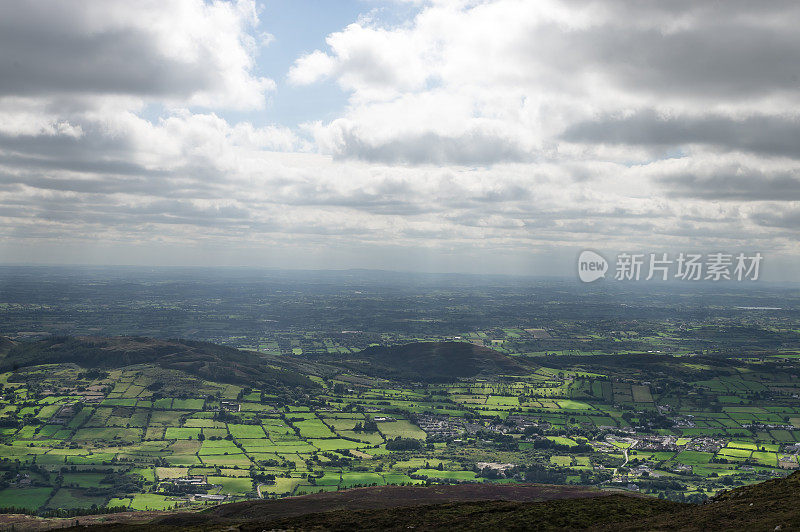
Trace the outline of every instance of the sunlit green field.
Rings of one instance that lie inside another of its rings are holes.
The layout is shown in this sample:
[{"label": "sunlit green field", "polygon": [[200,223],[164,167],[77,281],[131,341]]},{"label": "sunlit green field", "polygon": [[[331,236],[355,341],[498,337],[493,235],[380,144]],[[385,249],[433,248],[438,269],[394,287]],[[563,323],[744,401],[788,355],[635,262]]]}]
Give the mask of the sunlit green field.
[{"label": "sunlit green field", "polygon": [[[646,492],[673,497],[712,493],[728,486],[781,474],[798,464],[795,443],[800,442],[800,402],[793,397],[800,389],[792,379],[773,383],[767,375],[736,369],[717,379],[700,378],[687,384],[691,394],[650,377],[636,381],[623,369],[616,375],[578,369],[542,367],[529,375],[494,381],[485,379],[444,384],[399,383],[378,379],[345,380],[316,378],[320,388],[313,397],[274,393],[235,385],[198,380],[178,371],[139,366],[101,372],[95,376],[67,365],[0,374],[3,392],[0,408],[0,464],[5,484],[0,491],[0,507],[43,511],[60,508],[124,507],[135,510],[200,507],[217,502],[301,494],[376,485],[499,481],[512,482],[588,483],[611,487],[640,483]],[[200,479],[202,487],[180,491],[179,484],[191,478]],[[649,447],[648,438],[664,437],[667,448]],[[708,372],[705,365],[687,364],[687,371]],[[666,490],[655,479],[670,479],[672,487]],[[500,469],[478,467],[478,463],[499,463]]]}]

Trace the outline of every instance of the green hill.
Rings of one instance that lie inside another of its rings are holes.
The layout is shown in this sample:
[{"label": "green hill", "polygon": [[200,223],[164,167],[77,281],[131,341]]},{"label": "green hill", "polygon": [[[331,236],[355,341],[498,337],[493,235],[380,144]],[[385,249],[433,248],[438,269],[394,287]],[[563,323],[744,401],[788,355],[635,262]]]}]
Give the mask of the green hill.
[{"label": "green hill", "polygon": [[462,342],[426,342],[387,347],[370,347],[352,355],[319,357],[314,359],[266,355],[203,342],[184,340],[167,340],[139,337],[53,337],[42,340],[25,342],[12,342],[6,339],[0,345],[0,372],[42,364],[73,363],[85,368],[115,368],[138,364],[151,364],[167,369],[181,370],[196,376],[213,381],[254,386],[283,385],[317,387],[307,375],[331,375],[343,371],[401,380],[427,382],[448,382],[464,378],[530,373],[531,369],[514,359],[491,349]]},{"label": "green hill", "polygon": [[0,361],[0,373],[34,365],[61,363],[73,363],[85,368],[115,368],[138,364],[151,364],[167,369],[181,370],[193,375],[218,382],[262,386],[295,386],[316,387],[317,385],[305,375],[282,363],[279,357],[266,357],[250,352],[204,342],[181,340],[165,340],[137,337],[53,337],[35,342],[20,342],[12,346]]},{"label": "green hill", "polygon": [[491,349],[464,342],[420,342],[387,347],[377,346],[368,348],[344,358],[327,358],[326,360],[369,375],[401,380],[408,380],[424,382],[447,382],[465,378],[469,378],[507,374],[530,374],[531,368],[512,358]]}]

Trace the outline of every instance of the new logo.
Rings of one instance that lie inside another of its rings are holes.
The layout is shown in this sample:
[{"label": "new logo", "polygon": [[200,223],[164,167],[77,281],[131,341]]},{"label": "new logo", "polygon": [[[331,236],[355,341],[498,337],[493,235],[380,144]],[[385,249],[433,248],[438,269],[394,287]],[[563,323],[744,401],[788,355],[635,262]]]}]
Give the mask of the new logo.
[{"label": "new logo", "polygon": [[609,267],[608,263],[604,257],[593,251],[585,250],[579,255],[578,262],[578,274],[581,281],[587,283],[592,282],[604,277]]}]

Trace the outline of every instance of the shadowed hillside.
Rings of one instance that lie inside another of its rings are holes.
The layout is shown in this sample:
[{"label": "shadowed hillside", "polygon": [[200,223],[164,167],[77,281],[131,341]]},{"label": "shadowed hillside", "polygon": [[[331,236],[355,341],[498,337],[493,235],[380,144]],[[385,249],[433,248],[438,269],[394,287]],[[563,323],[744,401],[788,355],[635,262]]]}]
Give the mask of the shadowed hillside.
[{"label": "shadowed hillside", "polygon": [[0,356],[4,356],[17,344],[7,337],[0,336]]},{"label": "shadowed hillside", "polygon": [[603,492],[579,487],[537,485],[512,486],[480,484],[456,486],[367,488],[269,501],[224,505],[194,514],[175,514],[157,518],[147,524],[124,523],[125,516],[116,516],[123,522],[97,527],[118,530],[281,530],[540,530],[714,530],[790,530],[800,526],[800,471],[788,477],[725,492],[703,505],[680,503],[629,494]]},{"label": "shadowed hillside", "polygon": [[199,377],[220,382],[258,386],[283,385],[317,387],[306,375],[331,375],[342,370],[359,372],[368,375],[404,380],[444,382],[471,377],[529,373],[530,369],[514,359],[491,349],[462,342],[427,342],[388,347],[372,347],[346,357],[317,357],[313,359],[259,354],[204,342],[185,340],[167,340],[139,337],[53,337],[37,341],[15,343],[5,339],[0,344],[0,372],[42,364],[73,363],[86,368],[115,368],[138,364],[153,364],[166,369],[181,370]]},{"label": "shadowed hillside", "polygon": [[327,359],[357,371],[370,375],[396,379],[429,382],[446,382],[464,378],[471,378],[481,376],[493,376],[505,374],[528,374],[531,369],[514,359],[491,349],[464,342],[421,342],[388,347],[377,346],[368,348],[345,358]]},{"label": "shadowed hillside", "polygon": [[165,340],[137,337],[116,337],[110,338],[88,337],[54,337],[34,342],[21,342],[11,347],[0,361],[0,372],[34,365],[58,363],[74,363],[85,368],[114,368],[137,364],[153,364],[166,369],[180,370],[202,378],[227,383],[267,386],[278,386],[282,385],[316,387],[315,383],[297,371],[283,367],[278,357],[266,358],[254,353],[209,343],[184,340]]},{"label": "shadowed hillside", "polygon": [[735,489],[719,494],[707,504],[686,506],[677,512],[632,522],[619,526],[618,530],[690,530],[694,531],[713,530],[748,530],[753,531],[794,530],[800,527],[800,472],[796,472],[786,478],[770,480],[765,482]]},{"label": "shadowed hillside", "polygon": [[[199,512],[160,513],[143,519],[142,513],[109,514],[102,516],[83,516],[76,519],[80,525],[98,525],[94,529],[155,531],[178,530],[233,530],[308,529],[315,528],[349,530],[405,529],[429,521],[431,526],[445,527],[451,522],[459,528],[468,528],[471,520],[489,526],[496,526],[498,518],[509,518],[523,507],[532,507],[525,519],[540,511],[539,519],[551,519],[555,513],[565,513],[560,522],[574,525],[595,517],[592,512],[607,512],[606,508],[614,507],[624,515],[652,515],[656,512],[672,508],[681,504],[626,495],[614,495],[589,487],[534,484],[464,484],[448,486],[386,486],[362,488],[279,499],[225,504]],[[75,520],[42,519],[0,516],[0,526],[14,522],[25,523],[25,528],[41,530],[75,524]],[[574,513],[575,509],[598,507],[592,501],[601,501],[598,506],[604,510],[591,510],[580,517]],[[542,514],[538,504],[562,502],[568,506],[547,506]],[[483,513],[490,519],[481,520]]]},{"label": "shadowed hillside", "polygon": [[591,497],[584,494],[572,498],[566,491],[562,497],[538,502],[521,502],[517,500],[488,500],[480,502],[456,502],[430,505],[417,508],[395,508],[388,510],[338,510],[258,523],[251,521],[241,526],[240,530],[255,530],[260,526],[267,529],[324,530],[400,530],[412,528],[416,530],[560,530],[567,529],[644,531],[649,530],[738,530],[742,531],[765,530],[792,530],[800,526],[800,471],[784,479],[777,479],[725,492],[703,505],[686,504],[624,494],[617,494]]}]

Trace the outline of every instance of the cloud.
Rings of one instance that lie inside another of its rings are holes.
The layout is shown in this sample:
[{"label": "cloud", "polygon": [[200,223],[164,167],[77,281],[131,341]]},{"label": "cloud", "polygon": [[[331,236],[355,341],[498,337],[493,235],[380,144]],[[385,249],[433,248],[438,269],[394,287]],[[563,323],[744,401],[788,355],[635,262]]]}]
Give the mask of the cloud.
[{"label": "cloud", "polygon": [[770,228],[776,228],[789,230],[790,234],[794,234],[800,225],[800,208],[795,207],[790,209],[782,208],[774,208],[767,210],[760,210],[751,214],[750,218],[758,225]]},{"label": "cloud", "polygon": [[[672,98],[687,98],[698,100],[762,97],[786,91],[793,92],[798,84],[797,70],[800,65],[800,37],[787,25],[780,27],[764,27],[745,20],[719,22],[694,20],[692,24],[666,32],[659,28],[597,27],[578,32],[547,31],[546,36],[552,46],[558,49],[564,66],[580,72],[596,70],[605,81],[620,89],[645,94],[665,94]],[[533,57],[537,53],[535,49],[530,52]]]},{"label": "cloud", "polygon": [[276,88],[272,80],[254,75],[253,40],[247,30],[257,23],[254,3],[247,0],[233,2],[192,0],[161,2],[145,0],[134,2],[95,0],[68,1],[40,0],[5,5],[0,16],[0,96],[118,95],[150,98],[206,107],[259,108],[264,106],[265,93]]},{"label": "cloud", "polygon": [[335,152],[337,157],[346,158],[357,158],[362,160],[394,164],[424,164],[441,165],[450,164],[467,166],[492,164],[498,161],[520,162],[532,159],[532,155],[523,147],[516,145],[516,139],[509,139],[486,132],[476,131],[466,132],[459,136],[447,136],[432,132],[392,139],[378,144],[370,144],[353,130],[343,130],[339,132],[341,145],[340,149]]},{"label": "cloud", "polygon": [[739,118],[716,114],[693,116],[662,116],[650,110],[623,117],[605,117],[573,124],[567,128],[562,137],[566,141],[579,143],[622,144],[647,146],[674,147],[696,144],[705,144],[718,149],[750,152],[762,154],[800,158],[800,118],[783,114],[777,115],[762,115]]},{"label": "cloud", "polygon": [[737,164],[732,164],[717,168],[711,168],[700,171],[667,175],[658,179],[671,196],[684,198],[688,197],[718,201],[732,201],[745,202],[766,201],[795,202],[800,201],[800,168],[790,170],[768,171]]},{"label": "cloud", "polygon": [[333,73],[335,66],[335,60],[320,50],[315,50],[314,52],[305,55],[298,59],[289,71],[288,76],[289,81],[296,85],[308,85],[328,77]]},{"label": "cloud", "polygon": [[[384,28],[367,18],[327,37],[328,50],[317,50],[298,59],[288,75],[295,84],[310,84],[330,77],[352,95],[345,115],[315,128],[322,147],[337,156],[407,164],[462,164],[474,138],[490,138],[485,154],[473,158],[476,165],[523,160],[555,147],[563,139],[589,143],[603,142],[639,144],[696,142],[790,156],[798,132],[795,117],[779,116],[786,104],[800,104],[797,97],[800,39],[786,14],[800,11],[789,3],[761,3],[757,8],[737,1],[737,8],[711,2],[679,3],[666,7],[657,2],[576,1],[527,2],[519,0],[500,0],[483,2],[434,2],[424,6],[410,24]],[[484,122],[491,122],[493,135],[485,134]],[[463,150],[448,148],[448,144],[465,146]],[[429,154],[417,147],[430,145]]]},{"label": "cloud", "polygon": [[[588,0],[433,0],[380,6],[415,13],[411,19],[386,24],[373,12],[327,36],[324,46],[298,57],[288,72],[263,73],[256,59],[259,49],[271,43],[269,21],[259,21],[254,1],[117,1],[53,2],[43,1],[0,7],[0,250],[37,244],[43,250],[71,244],[117,250],[126,246],[166,245],[171,250],[207,249],[209,262],[231,250],[257,264],[270,257],[331,257],[344,250],[376,267],[394,267],[396,258],[428,253],[448,257],[448,264],[483,264],[502,272],[494,257],[550,256],[577,247],[675,249],[703,246],[726,249],[757,241],[760,249],[783,249],[798,254],[796,214],[800,204],[798,86],[794,77],[800,45],[792,24],[800,8],[793,3]],[[348,104],[295,129],[268,122],[270,112],[240,113],[261,108],[284,75],[281,90],[313,95],[299,87],[326,82],[315,90],[343,90]]]}]

